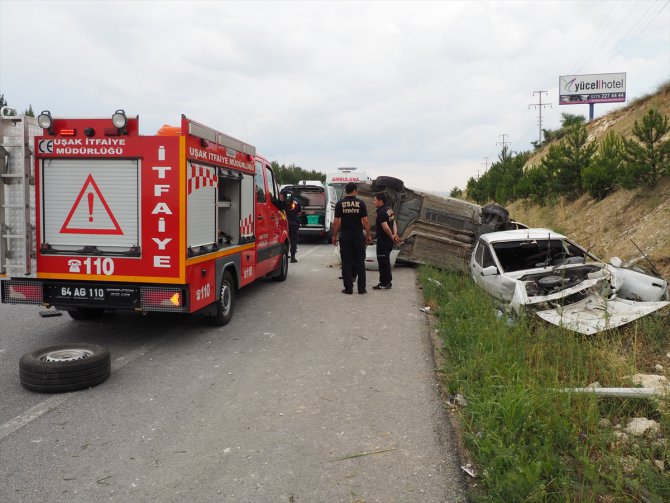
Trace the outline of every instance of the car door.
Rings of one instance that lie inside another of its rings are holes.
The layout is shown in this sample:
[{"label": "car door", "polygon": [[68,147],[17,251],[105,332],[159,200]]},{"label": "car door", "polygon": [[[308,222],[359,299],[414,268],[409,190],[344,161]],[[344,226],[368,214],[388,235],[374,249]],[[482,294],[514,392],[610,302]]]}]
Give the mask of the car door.
[{"label": "car door", "polygon": [[515,286],[514,283],[508,280],[502,275],[500,266],[496,261],[488,243],[479,239],[471,259],[471,274],[476,284],[489,294],[496,298],[507,301],[511,301]]}]

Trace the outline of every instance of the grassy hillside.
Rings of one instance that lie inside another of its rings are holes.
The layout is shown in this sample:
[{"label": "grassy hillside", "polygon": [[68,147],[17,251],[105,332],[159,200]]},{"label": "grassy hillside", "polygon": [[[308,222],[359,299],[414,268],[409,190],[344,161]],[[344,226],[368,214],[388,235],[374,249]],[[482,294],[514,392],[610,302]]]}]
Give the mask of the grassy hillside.
[{"label": "grassy hillside", "polygon": [[[562,201],[542,207],[522,201],[518,201],[508,206],[512,217],[531,226],[544,226],[566,234],[582,245],[590,248],[596,255],[606,260],[613,256],[618,256],[627,261],[641,256],[633,242],[652,260],[665,279],[670,280],[670,179],[664,179],[656,187],[631,190],[620,190],[599,202],[585,195],[573,202]],[[611,130],[620,135],[631,138],[634,121],[639,121],[650,108],[654,108],[670,118],[670,83],[666,83],[657,93],[635,100],[626,107],[594,120],[587,126],[590,141],[598,141]],[[548,150],[548,145],[532,157],[526,165],[537,165]]]},{"label": "grassy hillside", "polygon": [[[631,137],[633,126],[636,119],[639,123],[643,115],[652,107],[670,118],[670,82],[666,82],[655,93],[644,96],[633,101],[626,106],[594,120],[587,125],[590,141],[598,141],[606,135],[610,130],[625,137]],[[547,153],[550,145],[546,145],[538,151],[526,162],[528,166],[539,164],[541,160]],[[573,113],[567,105],[565,113]]]}]

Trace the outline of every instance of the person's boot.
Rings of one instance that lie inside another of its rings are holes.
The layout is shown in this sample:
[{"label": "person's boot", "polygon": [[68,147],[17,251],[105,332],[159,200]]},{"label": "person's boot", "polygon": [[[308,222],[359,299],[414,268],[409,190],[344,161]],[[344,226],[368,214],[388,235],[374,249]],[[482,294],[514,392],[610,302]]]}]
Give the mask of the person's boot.
[{"label": "person's boot", "polygon": [[290,261],[292,263],[296,263],[298,262],[296,258],[295,259],[295,255],[292,255]]}]

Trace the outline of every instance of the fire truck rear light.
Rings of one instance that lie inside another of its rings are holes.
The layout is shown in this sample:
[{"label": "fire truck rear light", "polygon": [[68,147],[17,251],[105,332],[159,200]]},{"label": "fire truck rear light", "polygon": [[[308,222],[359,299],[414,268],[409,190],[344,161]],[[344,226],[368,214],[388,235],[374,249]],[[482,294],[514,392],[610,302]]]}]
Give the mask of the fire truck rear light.
[{"label": "fire truck rear light", "polygon": [[120,136],[120,134],[121,134],[119,130],[115,128],[105,128],[104,131],[105,136]]},{"label": "fire truck rear light", "polygon": [[76,134],[77,129],[61,129],[60,131],[59,129],[59,134],[62,136],[75,136]]},{"label": "fire truck rear light", "polygon": [[180,293],[175,293],[169,300],[172,304],[176,306],[180,306],[181,304],[181,297]]},{"label": "fire truck rear light", "polygon": [[2,298],[5,303],[16,304],[43,304],[43,286],[41,283],[20,281],[4,281],[2,284]]},{"label": "fire truck rear light", "polygon": [[179,312],[184,311],[183,300],[183,294],[182,290],[178,288],[160,287],[140,287],[141,304],[141,308],[152,311],[164,311]]}]

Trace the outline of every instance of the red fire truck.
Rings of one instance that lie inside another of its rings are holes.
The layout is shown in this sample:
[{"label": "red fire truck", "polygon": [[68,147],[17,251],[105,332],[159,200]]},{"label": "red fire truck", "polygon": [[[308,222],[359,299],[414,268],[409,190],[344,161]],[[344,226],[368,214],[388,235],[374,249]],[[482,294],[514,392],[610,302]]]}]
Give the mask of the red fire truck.
[{"label": "red fire truck", "polygon": [[289,243],[286,217],[282,211],[276,182],[269,162],[256,154],[256,148],[183,116],[180,126],[164,126],[153,136],[139,135],[139,117],[129,117],[120,109],[108,119],[53,118],[47,110],[35,118],[0,114],[0,159],[5,161],[0,197],[2,201],[0,255],[2,303],[44,305],[67,311],[75,319],[93,318],[106,310],[122,310],[197,313],[209,316],[216,325],[225,325],[232,319],[236,290],[264,276],[283,282],[287,276]]}]

